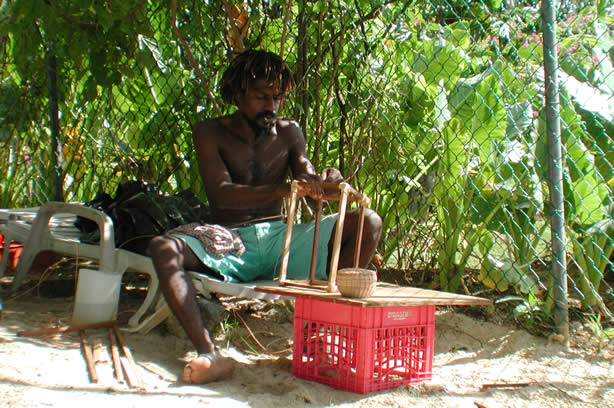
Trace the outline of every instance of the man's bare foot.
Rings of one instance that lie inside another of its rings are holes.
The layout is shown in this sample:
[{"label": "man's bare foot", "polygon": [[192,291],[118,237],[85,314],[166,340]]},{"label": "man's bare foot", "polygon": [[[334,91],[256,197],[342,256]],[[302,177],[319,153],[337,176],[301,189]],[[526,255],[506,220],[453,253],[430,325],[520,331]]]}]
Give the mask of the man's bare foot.
[{"label": "man's bare foot", "polygon": [[222,379],[232,375],[234,368],[232,360],[224,357],[220,354],[216,352],[200,355],[186,365],[184,369],[184,382],[188,384],[202,384]]}]

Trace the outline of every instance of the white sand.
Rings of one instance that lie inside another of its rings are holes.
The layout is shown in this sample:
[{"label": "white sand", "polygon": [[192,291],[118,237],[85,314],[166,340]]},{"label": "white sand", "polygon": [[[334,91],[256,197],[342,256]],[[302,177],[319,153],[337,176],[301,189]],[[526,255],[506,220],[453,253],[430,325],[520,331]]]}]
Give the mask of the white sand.
[{"label": "white sand", "polygon": [[[236,373],[229,379],[203,386],[188,386],[179,381],[184,363],[179,359],[191,356],[190,344],[183,336],[172,334],[158,328],[146,335],[124,333],[124,338],[139,365],[138,370],[145,384],[145,390],[131,389],[114,378],[108,350],[104,349],[100,354],[104,361],[96,365],[99,381],[96,385],[90,382],[76,333],[37,338],[16,336],[18,331],[63,324],[70,319],[73,299],[46,299],[24,296],[16,300],[5,300],[3,318],[0,322],[0,406],[5,407],[172,407],[265,407],[488,407],[614,407],[614,374],[612,348],[598,352],[574,349],[566,350],[560,344],[530,335],[524,331],[475,320],[457,312],[437,311],[433,379],[416,385],[364,395],[334,389],[319,383],[296,378],[291,373],[292,309],[245,301],[233,303],[253,334],[268,351],[255,354],[249,349],[260,350],[243,323],[239,322],[216,337],[221,349],[237,361]],[[108,344],[108,333],[102,330],[88,330],[88,338],[93,343]],[[504,388],[482,388],[486,384],[522,383],[527,385]]]}]

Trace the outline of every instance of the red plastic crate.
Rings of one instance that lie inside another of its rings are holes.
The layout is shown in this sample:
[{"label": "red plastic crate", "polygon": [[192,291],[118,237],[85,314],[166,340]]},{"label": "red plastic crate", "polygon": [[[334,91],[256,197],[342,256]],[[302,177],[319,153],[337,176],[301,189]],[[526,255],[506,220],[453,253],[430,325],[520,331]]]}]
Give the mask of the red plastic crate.
[{"label": "red plastic crate", "polygon": [[[15,269],[24,246],[24,245],[15,241],[10,241],[12,242],[8,243],[9,247],[8,257],[6,271],[7,275],[14,273]],[[4,236],[0,233],[0,263],[2,260],[2,255],[3,257],[5,243]]]},{"label": "red plastic crate", "polygon": [[292,372],[297,377],[324,383],[334,388],[365,394],[431,379],[434,345],[435,305],[399,307],[365,307],[297,297],[294,314],[294,338]]}]

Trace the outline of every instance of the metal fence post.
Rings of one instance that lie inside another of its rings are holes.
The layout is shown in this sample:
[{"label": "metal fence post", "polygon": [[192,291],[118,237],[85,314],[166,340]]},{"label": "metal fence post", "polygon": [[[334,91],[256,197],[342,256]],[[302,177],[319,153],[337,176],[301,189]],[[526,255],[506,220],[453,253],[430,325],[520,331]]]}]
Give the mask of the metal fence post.
[{"label": "metal fence post", "polygon": [[556,0],[542,0],[542,7],[544,64],[545,76],[546,120],[548,150],[550,154],[549,169],[549,177],[550,201],[552,209],[551,219],[552,263],[554,307],[553,316],[558,332],[565,337],[565,344],[569,338],[566,255],[565,216],[564,211],[563,170],[560,121],[557,52],[556,21]]}]

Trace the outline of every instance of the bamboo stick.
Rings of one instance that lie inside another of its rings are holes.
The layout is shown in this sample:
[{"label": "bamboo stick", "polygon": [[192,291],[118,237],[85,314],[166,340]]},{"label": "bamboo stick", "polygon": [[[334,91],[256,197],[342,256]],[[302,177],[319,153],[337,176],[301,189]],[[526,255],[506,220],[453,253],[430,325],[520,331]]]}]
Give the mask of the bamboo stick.
[{"label": "bamboo stick", "polygon": [[111,354],[114,370],[115,377],[119,383],[124,383],[124,379],[121,365],[119,352],[113,329],[109,326],[108,330],[110,342]]},{"label": "bamboo stick", "polygon": [[291,185],[291,192],[290,201],[287,219],[286,233],[285,237],[283,250],[282,255],[282,260],[280,269],[279,282],[280,287],[286,285],[286,277],[288,265],[292,231],[293,223],[295,214],[297,197],[298,193],[298,182],[293,181]]},{"label": "bamboo stick", "polygon": [[18,336],[22,337],[35,336],[40,336],[54,334],[63,333],[71,331],[78,331],[90,329],[111,327],[117,325],[122,324],[125,322],[115,320],[106,321],[93,323],[81,324],[76,324],[68,326],[52,328],[47,328],[26,330],[18,332]]},{"label": "bamboo stick", "polygon": [[532,383],[528,382],[521,382],[517,383],[501,383],[483,384],[481,389],[483,390],[489,388],[516,388],[520,387],[520,388],[529,386]]},{"label": "bamboo stick", "polygon": [[321,219],[322,207],[322,201],[318,199],[317,204],[315,218],[314,234],[313,239],[311,259],[310,265],[309,278],[309,282],[314,282],[316,273],[317,263],[318,246],[319,240]]},{"label": "bamboo stick", "polygon": [[341,193],[338,216],[334,239],[332,252],[331,256],[329,276],[328,292],[336,292],[338,291],[336,283],[336,275],[338,268],[341,241],[345,218],[346,212],[349,184],[342,182],[339,186]]},{"label": "bamboo stick", "polygon": [[93,360],[91,351],[85,339],[84,330],[80,330],[79,333],[80,335],[81,347],[87,366],[91,382],[98,383],[98,377],[96,369]]},{"label": "bamboo stick", "polygon": [[[123,340],[123,338],[117,326],[113,326],[114,331],[120,348],[128,361],[131,370],[134,374],[135,380],[135,384],[130,384],[131,386],[135,386],[138,388],[145,388],[142,380],[137,369],[136,364],[134,360],[131,352]],[[124,369],[126,372],[129,383],[131,382],[130,377],[128,373],[129,369],[127,371],[125,365]],[[122,366],[124,364],[122,359]]]},{"label": "bamboo stick", "polygon": [[137,388],[142,389],[145,388],[139,385],[139,379],[136,373],[135,366],[131,364],[131,362],[125,356],[121,356],[120,359],[121,365],[125,373],[128,384],[131,388]]}]

